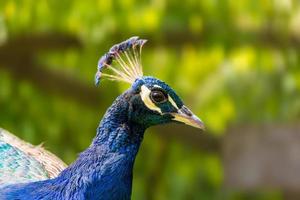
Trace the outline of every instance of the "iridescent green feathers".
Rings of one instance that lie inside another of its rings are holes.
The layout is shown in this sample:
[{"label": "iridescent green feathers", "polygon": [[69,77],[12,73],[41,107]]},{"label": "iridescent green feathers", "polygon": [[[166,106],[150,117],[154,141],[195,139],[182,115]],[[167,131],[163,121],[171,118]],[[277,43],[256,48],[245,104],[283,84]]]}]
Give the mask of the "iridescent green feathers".
[{"label": "iridescent green feathers", "polygon": [[28,155],[16,148],[7,143],[0,141],[0,157],[1,161],[0,166],[0,184],[22,183],[23,182],[34,181],[43,180],[49,178],[49,177],[44,168],[37,160],[31,159]]},{"label": "iridescent green feathers", "polygon": [[40,146],[34,146],[30,144],[25,142],[13,135],[3,129],[0,128],[0,161],[1,159],[0,168],[0,184],[5,184],[27,182],[42,180],[55,177],[65,168],[68,167],[60,159]]}]

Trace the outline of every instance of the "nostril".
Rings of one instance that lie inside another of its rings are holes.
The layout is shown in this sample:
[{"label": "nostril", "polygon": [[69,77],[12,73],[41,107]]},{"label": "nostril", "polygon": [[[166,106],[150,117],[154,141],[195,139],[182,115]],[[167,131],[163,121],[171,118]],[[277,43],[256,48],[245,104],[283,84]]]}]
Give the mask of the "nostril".
[{"label": "nostril", "polygon": [[181,112],[187,115],[188,116],[192,116],[193,115],[191,111],[185,106],[183,105],[181,109]]}]

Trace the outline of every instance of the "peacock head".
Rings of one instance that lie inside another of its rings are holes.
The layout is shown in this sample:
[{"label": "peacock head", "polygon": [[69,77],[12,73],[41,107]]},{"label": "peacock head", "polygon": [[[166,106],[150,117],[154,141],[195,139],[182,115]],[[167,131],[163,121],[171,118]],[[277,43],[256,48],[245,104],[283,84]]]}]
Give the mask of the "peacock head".
[{"label": "peacock head", "polygon": [[[188,109],[180,98],[172,88],[164,82],[156,78],[149,76],[143,76],[141,61],[141,55],[142,47],[146,41],[137,37],[132,37],[125,41],[115,45],[105,55],[101,57],[98,63],[98,68],[95,79],[96,81],[96,85],[98,85],[102,77],[105,77],[112,80],[123,81],[131,84],[131,88],[126,93],[127,99],[129,106],[129,113],[128,115],[131,121],[141,124],[147,127],[155,125],[173,122],[183,123],[197,128],[204,129],[204,125],[202,121]],[[112,70],[113,74],[102,73],[105,68]],[[118,68],[112,65],[115,60],[118,65]]]}]

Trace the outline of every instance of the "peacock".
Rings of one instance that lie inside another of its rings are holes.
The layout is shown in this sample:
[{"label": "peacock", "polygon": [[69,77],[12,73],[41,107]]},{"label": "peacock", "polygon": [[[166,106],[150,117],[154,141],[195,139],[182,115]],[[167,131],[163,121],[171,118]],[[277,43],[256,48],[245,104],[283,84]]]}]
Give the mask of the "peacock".
[{"label": "peacock", "polygon": [[[106,111],[96,131],[96,135],[89,147],[78,156],[77,160],[68,166],[57,157],[40,146],[34,146],[21,140],[4,129],[0,129],[0,200],[81,200],[85,199],[102,200],[129,200],[131,197],[133,170],[134,163],[146,129],[151,126],[173,122],[183,123],[204,130],[204,123],[186,107],[180,98],[171,87],[164,82],[156,78],[143,75],[141,60],[142,48],[147,41],[138,37],[132,37],[112,47],[99,59],[95,80],[97,86],[103,78],[130,83],[130,88],[120,95]],[[107,70],[111,73],[102,73]]]}]

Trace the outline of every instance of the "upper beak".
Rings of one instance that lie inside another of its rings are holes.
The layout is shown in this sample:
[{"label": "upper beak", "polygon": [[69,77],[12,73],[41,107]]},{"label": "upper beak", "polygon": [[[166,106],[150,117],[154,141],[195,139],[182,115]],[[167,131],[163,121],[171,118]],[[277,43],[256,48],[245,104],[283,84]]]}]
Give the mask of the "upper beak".
[{"label": "upper beak", "polygon": [[181,106],[183,107],[177,111],[179,112],[170,114],[174,117],[173,120],[176,121],[184,123],[193,127],[199,128],[203,130],[205,130],[205,127],[203,122],[195,115],[185,106]]}]

